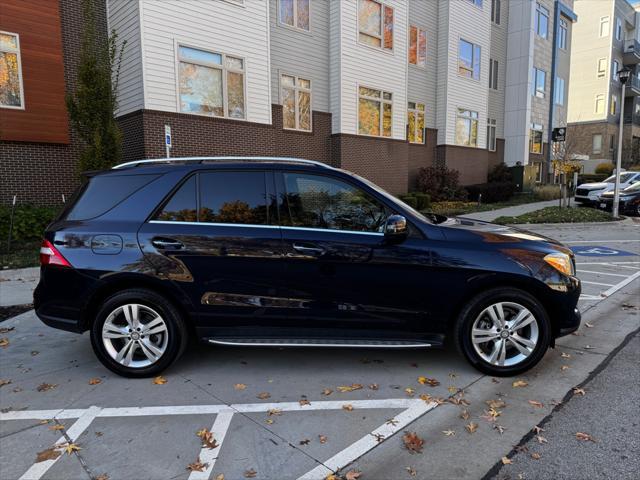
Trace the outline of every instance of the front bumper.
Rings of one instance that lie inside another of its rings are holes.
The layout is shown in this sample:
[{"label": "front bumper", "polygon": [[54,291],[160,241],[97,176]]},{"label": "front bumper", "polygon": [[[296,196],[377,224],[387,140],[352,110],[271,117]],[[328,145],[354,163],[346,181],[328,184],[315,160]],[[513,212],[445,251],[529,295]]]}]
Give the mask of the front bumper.
[{"label": "front bumper", "polygon": [[562,337],[570,334],[574,332],[579,328],[581,321],[581,314],[577,307],[575,307],[573,313],[569,317],[564,319],[557,333],[556,338]]}]

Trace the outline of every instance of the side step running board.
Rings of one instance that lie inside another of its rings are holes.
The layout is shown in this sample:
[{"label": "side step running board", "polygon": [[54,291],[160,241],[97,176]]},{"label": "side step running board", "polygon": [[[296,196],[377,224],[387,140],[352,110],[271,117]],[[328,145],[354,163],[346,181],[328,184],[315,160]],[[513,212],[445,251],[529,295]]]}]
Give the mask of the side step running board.
[{"label": "side step running board", "polygon": [[394,340],[369,340],[347,339],[308,339],[260,338],[256,339],[246,338],[228,338],[208,338],[207,341],[213,344],[235,346],[251,346],[260,347],[264,346],[275,347],[339,347],[362,348],[424,348],[433,346],[433,344],[416,341]]}]

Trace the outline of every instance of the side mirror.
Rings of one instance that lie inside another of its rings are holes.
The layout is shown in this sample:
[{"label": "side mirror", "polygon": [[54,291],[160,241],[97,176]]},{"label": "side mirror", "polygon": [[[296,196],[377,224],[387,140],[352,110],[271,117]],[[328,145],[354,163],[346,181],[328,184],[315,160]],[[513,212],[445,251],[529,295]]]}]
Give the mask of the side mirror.
[{"label": "side mirror", "polygon": [[401,215],[390,215],[385,222],[384,231],[384,237],[386,242],[391,243],[398,243],[404,241],[408,234],[408,227],[406,218]]}]

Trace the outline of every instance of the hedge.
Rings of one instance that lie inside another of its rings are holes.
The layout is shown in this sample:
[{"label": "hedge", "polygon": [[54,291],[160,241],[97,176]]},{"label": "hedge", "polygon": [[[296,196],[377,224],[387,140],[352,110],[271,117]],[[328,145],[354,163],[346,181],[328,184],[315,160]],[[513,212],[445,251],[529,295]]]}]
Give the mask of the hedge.
[{"label": "hedge", "polygon": [[509,200],[515,193],[517,187],[511,182],[492,182],[490,183],[486,183],[467,186],[465,187],[468,192],[468,198],[472,201],[478,201],[480,195],[482,194],[481,201],[485,203],[492,203]]},{"label": "hedge", "polygon": [[[20,205],[15,207],[14,218],[14,222],[12,232],[12,242],[17,242],[35,240],[42,238],[45,228],[54,218],[57,214],[59,209],[52,207],[41,207],[30,205]],[[0,241],[6,245],[9,231],[11,210],[11,206],[0,206]]]}]

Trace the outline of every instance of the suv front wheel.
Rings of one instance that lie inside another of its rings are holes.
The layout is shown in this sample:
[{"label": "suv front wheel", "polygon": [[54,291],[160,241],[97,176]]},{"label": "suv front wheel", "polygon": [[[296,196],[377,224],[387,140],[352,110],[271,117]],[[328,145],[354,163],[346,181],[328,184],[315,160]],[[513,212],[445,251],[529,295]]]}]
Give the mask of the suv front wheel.
[{"label": "suv front wheel", "polygon": [[107,368],[120,375],[128,377],[147,377],[157,375],[178,359],[183,352],[187,341],[187,332],[181,315],[172,304],[153,291],[141,289],[133,289],[120,292],[108,298],[101,307],[91,329],[91,341],[93,349],[99,359]]},{"label": "suv front wheel", "polygon": [[455,327],[454,336],[458,350],[464,355],[473,366],[484,373],[495,376],[507,376],[516,375],[530,369],[541,360],[549,346],[551,338],[551,329],[550,322],[545,310],[537,300],[526,292],[516,289],[506,288],[490,290],[475,297],[467,304],[458,317]]}]

